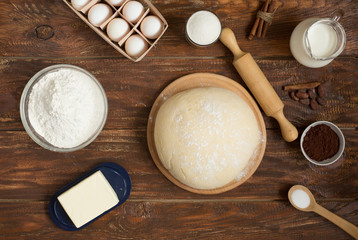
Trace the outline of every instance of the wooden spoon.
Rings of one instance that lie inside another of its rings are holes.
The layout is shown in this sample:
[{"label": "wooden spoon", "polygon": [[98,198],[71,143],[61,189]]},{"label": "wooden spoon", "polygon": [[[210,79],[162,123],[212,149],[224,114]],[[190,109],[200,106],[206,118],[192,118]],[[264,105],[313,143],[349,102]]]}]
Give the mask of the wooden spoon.
[{"label": "wooden spoon", "polygon": [[[306,212],[312,211],[324,217],[341,228],[354,238],[358,240],[358,227],[354,225],[340,217],[336,215],[330,211],[317,204],[313,195],[308,188],[305,187],[301,185],[296,185],[292,187],[291,187],[288,193],[288,197],[291,204],[297,209],[303,211],[308,211]],[[292,198],[292,194],[297,190],[301,190],[305,192],[308,196],[310,200],[310,202],[308,206],[304,208],[301,208],[297,206],[294,202]]]}]

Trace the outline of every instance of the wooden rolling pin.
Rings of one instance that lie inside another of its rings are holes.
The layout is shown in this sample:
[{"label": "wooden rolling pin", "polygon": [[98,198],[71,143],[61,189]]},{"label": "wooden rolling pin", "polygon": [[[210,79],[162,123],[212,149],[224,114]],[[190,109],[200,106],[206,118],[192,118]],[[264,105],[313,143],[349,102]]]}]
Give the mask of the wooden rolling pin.
[{"label": "wooden rolling pin", "polygon": [[278,122],[280,126],[283,138],[288,142],[294,141],[298,136],[298,132],[294,125],[291,124],[286,118],[283,113],[283,109],[284,105],[271,85],[253,58],[250,53],[246,53],[241,50],[238,45],[234,34],[230,28],[224,28],[221,33],[220,40],[234,55],[233,64],[240,75],[252,93],[267,116],[275,118]]}]

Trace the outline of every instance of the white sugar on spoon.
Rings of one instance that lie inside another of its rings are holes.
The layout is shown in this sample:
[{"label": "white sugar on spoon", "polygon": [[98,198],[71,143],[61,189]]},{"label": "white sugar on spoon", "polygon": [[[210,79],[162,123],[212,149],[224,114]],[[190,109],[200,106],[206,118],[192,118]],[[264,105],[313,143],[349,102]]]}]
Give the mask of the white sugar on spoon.
[{"label": "white sugar on spoon", "polygon": [[341,228],[353,237],[353,238],[358,239],[358,227],[352,224],[319,205],[317,204],[313,195],[308,188],[301,185],[296,185],[291,187],[288,193],[288,197],[290,202],[293,206],[299,210],[304,211],[312,211],[324,217]]},{"label": "white sugar on spoon", "polygon": [[311,201],[310,200],[309,196],[305,191],[298,189],[292,192],[291,198],[293,202],[293,204],[300,208],[304,209],[308,207],[309,206]]}]

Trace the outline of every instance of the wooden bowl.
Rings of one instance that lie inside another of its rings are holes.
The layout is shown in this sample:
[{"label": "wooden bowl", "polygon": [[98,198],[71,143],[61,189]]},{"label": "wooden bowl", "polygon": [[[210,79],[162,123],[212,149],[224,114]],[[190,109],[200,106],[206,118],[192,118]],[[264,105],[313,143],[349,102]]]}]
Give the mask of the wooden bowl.
[{"label": "wooden bowl", "polygon": [[[266,145],[266,131],[265,126],[261,112],[256,103],[248,92],[238,83],[226,77],[220,75],[208,73],[196,73],[181,77],[170,84],[163,90],[154,103],[149,116],[147,130],[147,137],[148,147],[154,162],[160,171],[174,184],[188,191],[200,194],[216,194],[231,190],[243,183],[256,171],[263,157]],[[242,172],[242,177],[235,179],[231,182],[219,188],[211,189],[198,189],[187,186],[172,176],[172,175],[163,165],[159,157],[155,146],[154,135],[154,129],[157,113],[164,102],[170,97],[178,93],[189,89],[198,88],[200,87],[215,87],[227,89],[240,96],[249,106],[252,110],[257,120],[259,129],[261,133],[261,137],[262,141],[260,141],[253,155],[250,159],[247,165]]]}]

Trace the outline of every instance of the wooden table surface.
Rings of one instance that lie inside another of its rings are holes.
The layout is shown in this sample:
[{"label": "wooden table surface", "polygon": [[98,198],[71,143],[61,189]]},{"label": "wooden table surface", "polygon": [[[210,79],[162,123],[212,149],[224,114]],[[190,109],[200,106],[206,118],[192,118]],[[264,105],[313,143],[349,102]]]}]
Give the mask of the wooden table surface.
[{"label": "wooden table surface", "polygon": [[[206,1],[184,0],[152,0],[154,4],[168,21],[169,27],[164,36],[142,61],[135,63],[123,57],[104,41],[83,22],[60,0],[2,0],[0,4],[0,220],[0,239],[276,239],[350,239],[349,235],[327,220],[313,213],[298,211],[290,205],[287,196],[288,189],[294,184],[302,184],[310,188],[321,205],[358,226],[358,71],[358,0],[315,1],[305,0],[282,0],[266,38],[249,41],[247,37],[261,3],[255,0],[245,1],[210,0]],[[311,164],[301,154],[298,140],[288,144],[282,139],[277,122],[273,119],[264,116],[267,132],[267,148],[261,164],[253,176],[244,184],[226,193],[210,196],[194,194],[180,189],[165,178],[155,166],[147,148],[146,137],[147,119],[152,105],[158,94],[172,81],[187,74],[201,72],[221,74],[245,85],[233,67],[231,53],[219,42],[208,48],[194,48],[185,41],[184,34],[185,20],[194,12],[202,9],[212,10],[221,18],[222,25],[232,28],[242,49],[251,53],[284,103],[286,116],[297,127],[300,134],[310,123],[320,120],[331,121],[341,128],[347,141],[342,159],[329,167],[318,167]],[[45,67],[61,63],[77,65],[89,71],[97,77],[106,91],[109,104],[109,113],[105,128],[93,143],[81,150],[70,153],[58,153],[45,150],[31,140],[21,124],[19,109],[20,96],[25,85],[34,74]],[[103,161],[121,164],[131,175],[133,186],[131,196],[125,203],[80,231],[66,232],[57,227],[50,219],[48,205],[50,197],[60,188]],[[337,8],[342,8],[346,15],[340,20],[346,31],[347,43],[343,53],[328,66],[317,69],[310,69],[299,64],[292,56],[289,49],[289,38],[295,26],[301,21],[312,16],[327,17]],[[291,100],[282,87],[286,85],[311,81],[328,82],[327,105],[315,110]],[[45,40],[35,33],[35,28],[42,25],[50,25],[54,31],[54,36]]]}]

